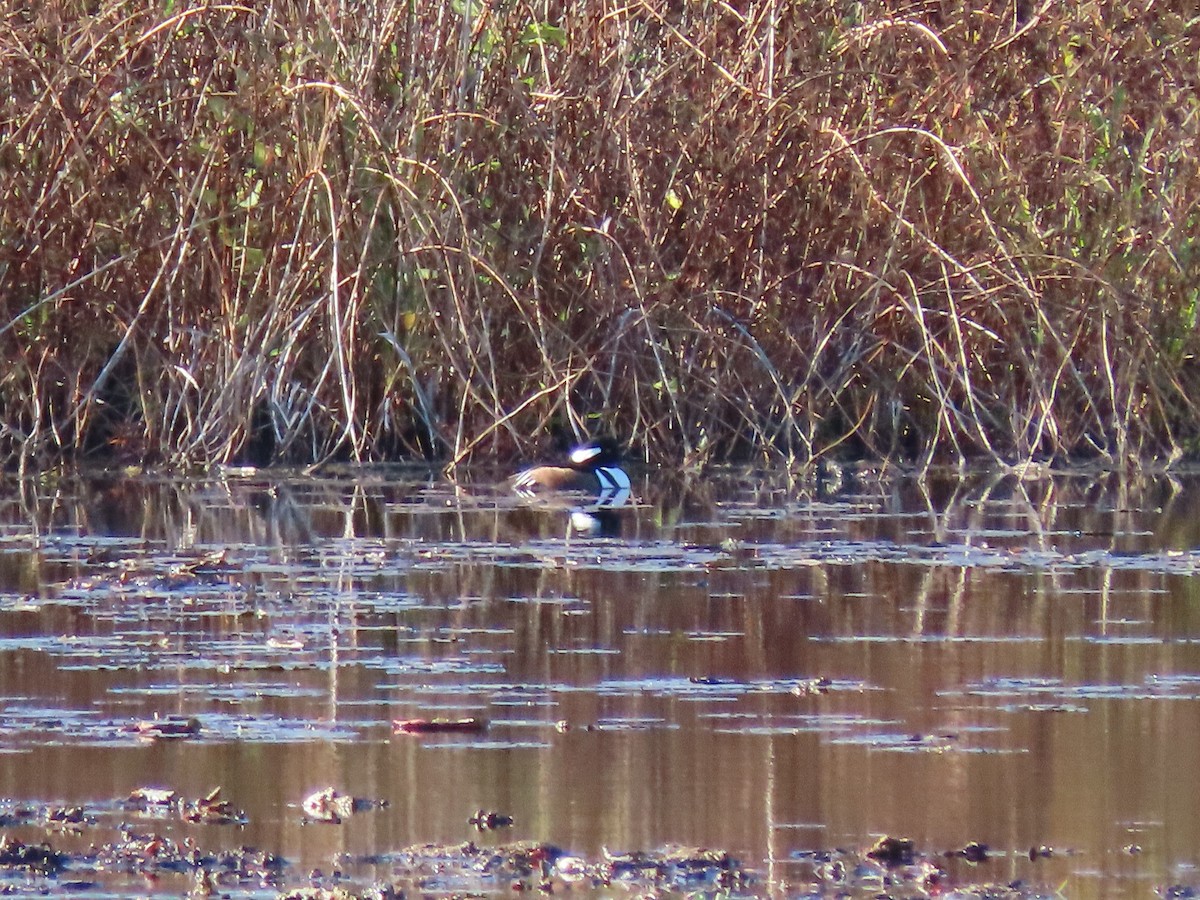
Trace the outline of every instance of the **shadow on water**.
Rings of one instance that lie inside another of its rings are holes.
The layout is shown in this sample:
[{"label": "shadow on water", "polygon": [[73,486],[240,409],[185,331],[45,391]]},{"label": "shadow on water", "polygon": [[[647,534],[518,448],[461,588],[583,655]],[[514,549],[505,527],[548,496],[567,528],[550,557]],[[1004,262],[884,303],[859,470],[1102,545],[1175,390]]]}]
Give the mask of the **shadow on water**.
[{"label": "shadow on water", "polygon": [[935,893],[987,886],[995,895],[1171,893],[1200,887],[1200,830],[1191,806],[1200,789],[1200,614],[1192,578],[1200,566],[1200,478],[1065,474],[1030,480],[984,473],[917,480],[861,478],[835,492],[735,469],[672,484],[648,475],[635,482],[637,504],[582,513],[570,503],[525,506],[487,471],[457,484],[414,470],[355,469],[309,478],[278,471],[193,479],[96,477],[11,485],[0,499],[0,787],[0,888],[114,896],[200,892],[257,895],[301,887],[472,893],[530,889],[716,891],[747,895]]}]

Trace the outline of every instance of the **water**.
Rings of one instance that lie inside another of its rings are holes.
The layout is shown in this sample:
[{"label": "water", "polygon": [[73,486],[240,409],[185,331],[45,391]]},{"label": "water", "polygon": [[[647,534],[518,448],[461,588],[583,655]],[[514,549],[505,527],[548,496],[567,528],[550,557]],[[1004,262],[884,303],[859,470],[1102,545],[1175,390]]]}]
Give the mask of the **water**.
[{"label": "water", "polygon": [[[640,504],[616,511],[599,538],[573,530],[569,505],[526,507],[486,472],[454,484],[425,472],[370,469],[313,478],[274,472],[198,479],[104,477],[9,485],[0,502],[0,797],[0,820],[12,837],[74,854],[64,872],[3,869],[0,883],[18,891],[70,887],[82,896],[182,895],[196,886],[193,870],[144,872],[155,847],[101,865],[87,849],[147,835],[209,854],[246,846],[283,857],[271,877],[243,871],[216,879],[222,893],[265,895],[296,884],[364,886],[415,877],[404,848],[425,843],[548,841],[591,866],[613,853],[679,845],[727,850],[746,871],[733,893],[779,896],[839,891],[871,897],[895,874],[863,855],[883,835],[911,840],[924,875],[904,867],[907,893],[1020,880],[1024,894],[1135,895],[1200,884],[1200,825],[1200,607],[1194,594],[1200,479],[1077,475],[1027,481],[984,474],[916,480],[866,478],[831,496],[810,485],[743,471],[719,472],[696,483],[635,480]],[[217,788],[241,824],[189,823],[175,807],[131,810],[125,798],[143,787],[169,789],[193,803]],[[305,796],[326,787],[376,803],[335,825],[311,821],[300,808]],[[473,717],[489,723],[482,733],[394,734],[394,720]],[[419,881],[422,893],[510,891],[506,879],[473,875]],[[481,811],[512,816],[513,826],[480,831],[469,820]],[[199,733],[151,740],[155,716]],[[990,848],[981,864],[946,856],[974,841]],[[75,824],[47,821],[53,807],[81,807]]]}]

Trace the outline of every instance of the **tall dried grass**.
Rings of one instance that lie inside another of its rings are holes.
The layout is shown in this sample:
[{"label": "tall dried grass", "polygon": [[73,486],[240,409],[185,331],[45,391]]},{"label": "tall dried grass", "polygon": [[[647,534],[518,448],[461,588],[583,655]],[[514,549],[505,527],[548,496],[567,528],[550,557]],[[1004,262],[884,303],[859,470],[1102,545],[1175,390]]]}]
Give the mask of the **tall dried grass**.
[{"label": "tall dried grass", "polygon": [[515,452],[548,427],[620,433],[653,459],[756,456],[802,462],[830,452],[894,458],[1023,460],[1085,454],[1115,463],[1196,453],[1197,238],[1200,21],[1185,4],[1155,2],[779,2],[392,0],[275,0],[261,4],[175,0],[0,0],[0,455],[25,462],[108,453],[167,464],[204,464],[263,454],[294,461],[421,454],[451,461]]}]

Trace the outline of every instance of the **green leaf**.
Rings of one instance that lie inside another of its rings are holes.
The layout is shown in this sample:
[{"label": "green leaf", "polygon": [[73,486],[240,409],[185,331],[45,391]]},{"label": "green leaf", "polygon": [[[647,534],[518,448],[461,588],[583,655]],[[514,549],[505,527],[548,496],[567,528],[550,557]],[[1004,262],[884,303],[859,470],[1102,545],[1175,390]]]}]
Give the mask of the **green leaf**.
[{"label": "green leaf", "polygon": [[266,256],[264,250],[257,248],[244,245],[241,249],[244,254],[247,265],[250,269],[255,270],[261,269],[265,262]]},{"label": "green leaf", "polygon": [[249,191],[238,202],[238,206],[243,209],[253,209],[259,204],[264,184],[262,178],[255,180]]},{"label": "green leaf", "polygon": [[561,27],[545,22],[528,24],[520,36],[520,43],[525,46],[548,46],[565,47],[567,42],[567,32]]}]

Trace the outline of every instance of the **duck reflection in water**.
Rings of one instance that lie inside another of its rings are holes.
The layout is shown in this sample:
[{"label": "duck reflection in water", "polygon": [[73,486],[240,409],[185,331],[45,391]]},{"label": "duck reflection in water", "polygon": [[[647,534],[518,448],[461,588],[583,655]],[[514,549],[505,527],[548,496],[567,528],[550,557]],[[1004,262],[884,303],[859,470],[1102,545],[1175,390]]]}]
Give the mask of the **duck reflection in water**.
[{"label": "duck reflection in water", "polygon": [[621,532],[621,518],[612,508],[576,508],[571,511],[570,522],[573,530],[590,537],[619,537]]}]

